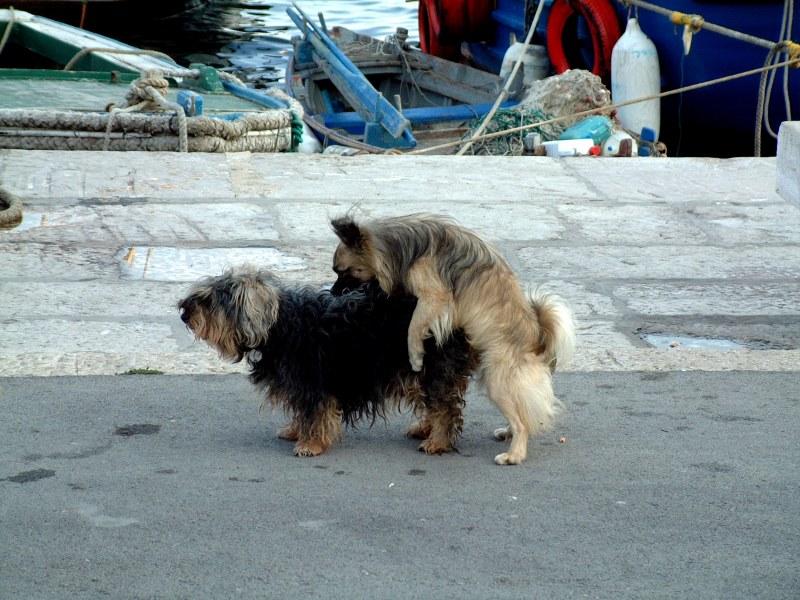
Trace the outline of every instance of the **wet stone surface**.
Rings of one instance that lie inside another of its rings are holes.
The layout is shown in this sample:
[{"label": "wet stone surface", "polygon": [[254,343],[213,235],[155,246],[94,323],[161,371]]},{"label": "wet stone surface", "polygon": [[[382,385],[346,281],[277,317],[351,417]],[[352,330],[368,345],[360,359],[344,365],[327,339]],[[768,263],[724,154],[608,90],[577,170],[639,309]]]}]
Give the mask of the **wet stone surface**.
[{"label": "wet stone surface", "polygon": [[22,484],[48,478],[55,476],[55,471],[48,469],[34,469],[36,470],[24,471],[12,476],[6,477],[6,481],[18,483]]},{"label": "wet stone surface", "polygon": [[128,437],[139,435],[152,435],[157,433],[161,430],[161,425],[155,424],[134,424],[132,425],[120,426],[115,429],[114,434],[119,436]]}]

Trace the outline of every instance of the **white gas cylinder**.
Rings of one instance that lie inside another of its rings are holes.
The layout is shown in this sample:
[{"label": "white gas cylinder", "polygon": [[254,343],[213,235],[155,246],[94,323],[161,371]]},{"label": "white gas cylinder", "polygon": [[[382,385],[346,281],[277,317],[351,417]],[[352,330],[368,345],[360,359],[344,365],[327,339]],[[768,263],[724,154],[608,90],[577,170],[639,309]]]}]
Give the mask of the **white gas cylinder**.
[{"label": "white gas cylinder", "polygon": [[509,47],[504,55],[499,75],[502,80],[506,80],[510,74],[515,63],[522,57],[523,80],[525,87],[536,81],[543,79],[549,74],[550,64],[546,48],[539,45],[531,45],[525,50],[525,44],[517,41],[513,31],[510,35],[510,43]]},{"label": "white gas cylinder", "polygon": [[[617,103],[660,93],[660,72],[657,52],[654,44],[641,29],[637,19],[633,18],[628,20],[625,33],[619,38],[612,51],[611,72],[611,82],[612,102]],[[655,133],[657,140],[660,127],[660,98],[630,105],[618,109],[617,116],[623,127],[637,134],[645,127],[651,128]]]}]

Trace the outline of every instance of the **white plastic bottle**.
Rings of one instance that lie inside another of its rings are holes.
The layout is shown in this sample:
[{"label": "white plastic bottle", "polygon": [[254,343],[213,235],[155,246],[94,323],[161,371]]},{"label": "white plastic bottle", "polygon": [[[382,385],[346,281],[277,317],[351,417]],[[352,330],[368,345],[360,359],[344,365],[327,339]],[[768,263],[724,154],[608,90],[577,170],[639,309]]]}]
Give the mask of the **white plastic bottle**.
[{"label": "white plastic bottle", "polygon": [[[633,18],[628,20],[625,33],[619,38],[612,51],[611,72],[611,82],[612,102],[617,103],[660,93],[660,72],[657,52],[654,44],[641,30],[637,19]],[[637,134],[645,127],[652,128],[658,140],[660,125],[660,98],[630,105],[618,109],[617,115],[623,127]]]}]

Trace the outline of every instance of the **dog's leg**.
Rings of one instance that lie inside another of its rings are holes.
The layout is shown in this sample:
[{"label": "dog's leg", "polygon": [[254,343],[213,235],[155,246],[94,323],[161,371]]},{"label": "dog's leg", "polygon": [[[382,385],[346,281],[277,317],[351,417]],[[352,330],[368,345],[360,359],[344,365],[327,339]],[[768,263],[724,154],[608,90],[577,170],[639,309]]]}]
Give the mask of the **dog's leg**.
[{"label": "dog's leg", "polygon": [[455,447],[455,443],[463,425],[461,406],[457,404],[451,404],[437,407],[429,413],[429,417],[431,426],[429,436],[420,445],[418,449],[427,454],[440,454],[453,451]]},{"label": "dog's leg", "polygon": [[425,298],[420,297],[410,323],[408,333],[408,343],[409,359],[412,369],[418,373],[422,370],[425,354],[424,341],[435,329],[440,335],[434,334],[439,343],[440,336],[444,336],[441,341],[445,340],[451,329],[450,307],[447,301],[436,300],[432,302]]},{"label": "dog's leg", "polygon": [[302,423],[300,427],[299,436],[294,449],[295,456],[304,457],[321,455],[335,442],[341,437],[342,423],[342,413],[335,399],[331,398],[322,406],[317,411],[310,423]]},{"label": "dog's leg", "polygon": [[300,436],[300,423],[298,417],[294,416],[291,421],[282,427],[277,434],[280,439],[296,442]]},{"label": "dog's leg", "polygon": [[442,344],[450,335],[453,325],[454,301],[452,294],[445,286],[434,266],[431,259],[424,258],[417,261],[409,270],[407,281],[408,291],[418,299],[408,330],[408,345],[409,359],[412,369],[418,372],[422,370],[424,355],[424,340],[432,333],[438,344]]},{"label": "dog's leg", "polygon": [[433,367],[433,372],[427,372],[422,377],[426,405],[425,414],[430,427],[428,437],[419,445],[419,450],[429,454],[437,454],[452,451],[463,429],[463,415],[464,399],[469,383],[469,378],[463,375],[463,370],[455,366],[453,360],[455,354],[451,351],[447,360],[447,350],[435,349],[430,358],[429,367]]},{"label": "dog's leg", "polygon": [[500,465],[520,464],[527,457],[528,438],[532,432],[548,425],[555,411],[556,401],[553,393],[551,379],[548,367],[532,354],[517,360],[508,360],[508,356],[501,353],[486,357],[484,378],[490,399],[496,404],[508,421],[508,427],[495,430],[495,439],[511,439],[508,451],[497,455],[494,461]]},{"label": "dog's leg", "polygon": [[416,375],[408,375],[399,381],[397,388],[397,395],[398,409],[404,404],[411,408],[414,415],[417,419],[408,429],[406,433],[407,437],[414,439],[426,439],[430,433],[431,425],[428,417],[427,408],[427,399],[420,381],[422,377]]}]

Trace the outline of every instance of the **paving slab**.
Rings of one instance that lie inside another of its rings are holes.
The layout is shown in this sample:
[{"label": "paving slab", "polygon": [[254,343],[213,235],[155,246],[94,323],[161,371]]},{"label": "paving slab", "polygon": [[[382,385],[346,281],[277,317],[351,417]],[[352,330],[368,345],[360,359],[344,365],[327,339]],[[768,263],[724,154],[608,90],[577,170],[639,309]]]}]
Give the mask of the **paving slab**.
[{"label": "paving slab", "polygon": [[[500,248],[526,286],[540,286],[565,298],[578,317],[579,344],[572,370],[797,370],[800,357],[800,209],[776,193],[776,159],[551,159],[547,158],[375,156],[343,157],[288,155],[1,151],[0,181],[25,201],[25,218],[20,227],[0,232],[0,302],[13,308],[0,317],[0,375],[112,374],[149,366],[168,373],[238,372],[187,335],[173,304],[194,279],[246,262],[273,269],[288,285],[326,286],[332,282],[331,260],[336,241],[327,221],[351,209],[360,217],[427,212],[443,213],[474,229]],[[664,335],[667,347],[654,346]]]},{"label": "paving slab", "polygon": [[797,255],[798,247],[793,245],[767,246],[740,245],[733,249],[709,246],[674,245],[630,246],[593,245],[566,247],[535,247],[527,246],[519,250],[519,258],[525,276],[538,280],[553,277],[563,279],[629,279],[648,280],[671,279],[726,279],[761,280],[775,279],[793,283],[800,275],[800,262]]},{"label": "paving slab", "polygon": [[780,201],[776,188],[776,163],[774,158],[740,158],[722,159],[698,158],[672,158],[665,160],[637,160],[636,166],[631,166],[628,162],[610,159],[597,162],[572,159],[564,162],[565,169],[573,173],[596,193],[604,198],[646,203],[661,202],[671,203],[704,202],[723,202],[732,201],[749,204]]}]

